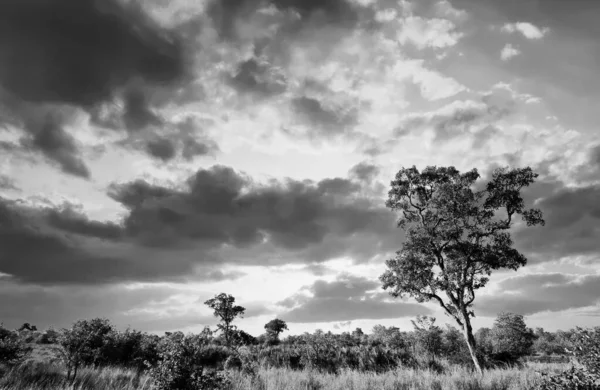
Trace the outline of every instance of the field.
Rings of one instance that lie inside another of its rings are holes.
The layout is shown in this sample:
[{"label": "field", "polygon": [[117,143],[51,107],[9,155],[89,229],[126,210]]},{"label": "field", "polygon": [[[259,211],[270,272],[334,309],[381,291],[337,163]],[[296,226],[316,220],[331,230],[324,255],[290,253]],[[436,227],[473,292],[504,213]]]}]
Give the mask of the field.
[{"label": "field", "polygon": [[[540,380],[540,371],[554,373],[562,371],[569,366],[563,363],[536,363],[528,362],[521,368],[499,369],[487,370],[482,378],[463,368],[445,365],[444,373],[437,373],[432,371],[403,368],[381,374],[372,374],[353,371],[342,371],[339,375],[326,374],[308,370],[296,371],[286,369],[260,368],[255,378],[234,370],[229,372],[231,383],[230,390],[389,390],[404,389],[493,390],[526,389],[533,388]],[[0,389],[5,390],[21,389],[34,390],[50,389],[79,390],[87,389],[126,390],[137,390],[152,389],[152,380],[145,374],[138,375],[133,371],[115,367],[108,367],[99,369],[87,368],[82,369],[73,383],[66,383],[66,371],[59,362],[55,360],[54,346],[31,345],[34,349],[30,357],[21,367],[3,372],[0,382]]]}]

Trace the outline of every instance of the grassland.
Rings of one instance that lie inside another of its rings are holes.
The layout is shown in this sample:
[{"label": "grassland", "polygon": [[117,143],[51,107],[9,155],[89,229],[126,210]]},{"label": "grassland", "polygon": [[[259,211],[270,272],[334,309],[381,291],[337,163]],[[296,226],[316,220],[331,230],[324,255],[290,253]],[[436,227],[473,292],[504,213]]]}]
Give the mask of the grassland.
[{"label": "grassland", "polygon": [[[344,371],[337,375],[320,373],[313,371],[295,371],[287,369],[278,369],[260,368],[255,378],[237,371],[230,371],[231,390],[418,390],[517,390],[534,388],[540,379],[539,371],[559,372],[567,368],[568,364],[552,363],[529,363],[521,368],[497,369],[487,370],[482,378],[463,368],[456,366],[446,366],[443,373],[405,368],[381,374],[360,373],[353,371]],[[20,367],[3,371],[0,380],[0,389],[5,390],[48,390],[52,389],[77,390],[152,390],[152,382],[149,376],[117,367],[110,367],[98,369],[82,368],[73,383],[67,383],[65,370],[56,359],[51,347],[34,345],[34,350],[30,358]]]}]

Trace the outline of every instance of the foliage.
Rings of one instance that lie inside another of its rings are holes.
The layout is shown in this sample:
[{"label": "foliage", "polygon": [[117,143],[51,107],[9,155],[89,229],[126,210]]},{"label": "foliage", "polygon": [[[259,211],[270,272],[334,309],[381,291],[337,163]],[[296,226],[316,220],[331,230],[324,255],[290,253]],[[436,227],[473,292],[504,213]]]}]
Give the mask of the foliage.
[{"label": "foliage", "polygon": [[414,328],[415,346],[425,353],[429,359],[434,359],[441,353],[443,345],[442,338],[443,332],[441,328],[435,325],[436,320],[434,317],[426,316],[417,316],[416,320],[411,321]]},{"label": "foliage", "polygon": [[205,363],[211,351],[210,346],[210,339],[202,336],[186,336],[182,337],[169,337],[160,345],[159,356],[159,363],[149,371],[158,390],[166,390],[220,389],[225,387],[228,383],[226,375],[221,371],[209,368]]},{"label": "foliage", "polygon": [[[510,170],[506,168],[495,170],[485,189],[477,191],[472,188],[480,176],[476,169],[462,174],[453,167],[428,167],[421,172],[416,167],[400,169],[392,183],[386,206],[402,213],[397,225],[406,231],[406,240],[394,258],[386,262],[388,269],[381,277],[384,289],[388,289],[393,297],[411,296],[420,302],[435,300],[464,330],[464,334],[476,368],[481,372],[480,364],[476,354],[476,344],[471,327],[472,307],[477,290],[486,286],[492,271],[504,268],[515,270],[526,264],[526,258],[514,248],[509,231],[516,215],[521,215],[527,226],[544,224],[541,211],[536,209],[526,210],[520,190],[533,183],[537,175],[529,168]],[[504,210],[504,216],[500,215],[499,210]]]},{"label": "foliage", "polygon": [[27,356],[31,350],[23,341],[19,339],[18,333],[9,330],[5,328],[0,323],[0,364],[12,366],[20,364]]},{"label": "foliage", "polygon": [[221,330],[225,338],[226,345],[229,346],[231,345],[232,332],[237,328],[230,324],[238,317],[242,317],[245,311],[245,307],[234,305],[236,299],[231,295],[229,295],[222,293],[204,302],[205,304],[212,309],[213,309],[215,317],[220,318],[220,322],[217,326],[219,330]]},{"label": "foliage", "polygon": [[541,390],[577,390],[600,389],[600,326],[593,329],[587,329],[577,328],[571,334],[570,341],[573,347],[567,351],[572,355],[577,365],[572,365],[571,368],[557,375],[549,375],[543,372],[544,379],[543,383],[538,387]]},{"label": "foliage", "polygon": [[499,361],[509,364],[515,364],[520,358],[530,354],[535,340],[535,335],[531,329],[527,328],[522,315],[511,313],[499,313],[490,334],[492,346],[492,358]]},{"label": "foliage", "polygon": [[109,341],[109,336],[114,332],[114,328],[107,319],[96,318],[89,320],[79,320],[69,329],[64,329],[58,341],[61,347],[61,356],[67,368],[67,380],[76,377],[78,369],[83,365],[93,365],[98,366],[102,361],[102,354]]},{"label": "foliage", "polygon": [[288,329],[286,322],[278,318],[275,318],[267,323],[264,327],[266,331],[267,341],[271,344],[279,344],[279,336],[283,331]]}]

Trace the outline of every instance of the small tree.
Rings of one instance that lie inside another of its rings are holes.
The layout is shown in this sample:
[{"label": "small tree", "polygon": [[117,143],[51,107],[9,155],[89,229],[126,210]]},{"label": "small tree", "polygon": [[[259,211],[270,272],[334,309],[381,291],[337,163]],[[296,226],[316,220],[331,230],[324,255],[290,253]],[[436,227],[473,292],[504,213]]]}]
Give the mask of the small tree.
[{"label": "small tree", "polygon": [[236,299],[231,295],[222,293],[204,302],[205,304],[214,310],[214,316],[220,319],[221,322],[217,325],[218,329],[221,330],[225,338],[225,343],[229,348],[231,345],[232,332],[237,328],[232,323],[237,317],[242,317],[245,311],[245,307],[234,305]]},{"label": "small tree", "polygon": [[531,329],[527,328],[522,315],[511,313],[500,313],[497,318],[491,331],[491,339],[493,351],[496,358],[507,363],[513,363],[520,358],[531,353],[531,349],[535,339],[535,335]]},{"label": "small tree", "polygon": [[434,359],[441,352],[442,346],[442,329],[435,325],[436,319],[435,317],[425,316],[417,316],[416,320],[411,320],[413,325],[415,334],[414,334],[417,344],[429,357]]},{"label": "small tree", "polygon": [[264,327],[267,333],[268,337],[274,340],[279,340],[279,336],[283,331],[288,329],[286,322],[280,319],[276,318],[267,323]]},{"label": "small tree", "polygon": [[107,319],[96,318],[91,320],[79,320],[69,329],[63,329],[58,341],[61,347],[59,351],[67,367],[67,380],[71,379],[75,379],[79,367],[84,364],[98,364],[102,355],[103,349],[107,344],[114,331],[113,327]]},{"label": "small tree", "polygon": [[435,301],[453,318],[462,329],[476,370],[482,374],[482,368],[476,353],[476,345],[471,323],[474,314],[472,307],[477,290],[486,286],[492,271],[503,268],[516,269],[526,264],[526,258],[515,249],[509,232],[515,215],[521,215],[527,226],[544,224],[541,211],[536,209],[526,210],[521,193],[523,188],[532,184],[537,176],[530,168],[518,169],[498,169],[493,172],[492,179],[483,190],[476,190],[472,187],[480,176],[476,169],[462,174],[453,167],[428,167],[422,172],[413,167],[400,169],[392,183],[386,206],[402,213],[397,225],[406,231],[406,241],[393,259],[386,261],[388,269],[380,278],[384,289],[389,289],[393,297],[412,296],[419,302]]}]

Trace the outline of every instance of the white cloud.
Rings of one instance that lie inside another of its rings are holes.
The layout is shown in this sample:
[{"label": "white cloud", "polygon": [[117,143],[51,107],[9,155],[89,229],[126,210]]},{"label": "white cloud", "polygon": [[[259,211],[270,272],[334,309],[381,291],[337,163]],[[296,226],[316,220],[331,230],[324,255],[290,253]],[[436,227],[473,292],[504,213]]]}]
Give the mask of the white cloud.
[{"label": "white cloud", "polygon": [[512,23],[506,24],[501,28],[503,32],[511,33],[520,32],[525,38],[530,39],[537,40],[542,38],[550,32],[550,28],[540,28],[530,23],[526,22],[520,22],[516,23]]},{"label": "white cloud", "polygon": [[442,0],[437,2],[435,6],[435,10],[437,14],[444,17],[448,17],[456,20],[463,21],[468,18],[468,13],[464,10],[454,8],[451,3],[447,0]]},{"label": "white cloud", "polygon": [[508,44],[502,49],[501,54],[501,58],[503,61],[507,61],[516,56],[520,54],[522,52],[511,44]]},{"label": "white cloud", "polygon": [[398,39],[401,44],[411,43],[421,50],[427,48],[444,48],[456,45],[463,35],[462,33],[456,31],[456,27],[454,23],[449,20],[440,18],[426,19],[416,16],[410,16],[401,21],[402,27],[398,34]]},{"label": "white cloud", "polygon": [[416,60],[405,63],[405,66],[409,66],[413,82],[419,86],[422,97],[427,100],[434,101],[451,97],[459,93],[468,90],[465,86],[461,84],[454,79],[443,75],[435,71],[423,67],[423,60]]}]

